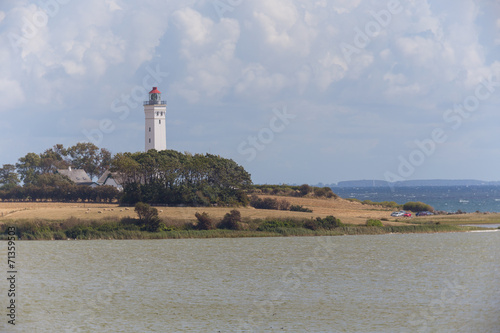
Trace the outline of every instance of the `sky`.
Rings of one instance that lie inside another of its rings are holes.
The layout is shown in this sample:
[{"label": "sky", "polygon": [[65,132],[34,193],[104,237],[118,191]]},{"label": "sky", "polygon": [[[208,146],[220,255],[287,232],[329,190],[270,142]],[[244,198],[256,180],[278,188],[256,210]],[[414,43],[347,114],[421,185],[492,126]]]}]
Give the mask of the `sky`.
[{"label": "sky", "polygon": [[167,147],[181,152],[210,153],[233,159],[251,173],[254,183],[332,184],[342,180],[377,179],[392,181],[422,179],[465,179],[500,180],[500,3],[495,0],[382,0],[201,0],[197,1],[99,0],[44,0],[38,1],[2,0],[0,4],[0,164],[12,164],[29,152],[40,153],[56,144],[70,146],[83,141],[91,142],[114,153],[144,151],[144,115],[142,103],[153,86],[157,86],[167,104]]}]

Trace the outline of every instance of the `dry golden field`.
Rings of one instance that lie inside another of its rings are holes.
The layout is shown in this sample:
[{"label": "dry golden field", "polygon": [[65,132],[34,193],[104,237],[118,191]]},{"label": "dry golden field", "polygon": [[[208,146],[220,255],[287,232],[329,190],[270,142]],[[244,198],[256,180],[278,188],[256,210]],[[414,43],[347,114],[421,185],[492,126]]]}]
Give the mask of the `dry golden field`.
[{"label": "dry golden field", "polygon": [[[368,218],[379,219],[386,218],[390,221],[384,221],[384,225],[402,225],[410,222],[439,221],[452,224],[463,223],[498,223],[500,219],[500,214],[482,214],[450,215],[410,218],[396,218],[390,217],[391,210],[377,206],[365,205],[355,202],[351,202],[340,198],[335,199],[302,198],[290,197],[273,197],[280,199],[286,199],[293,205],[301,205],[312,210],[312,213],[256,209],[251,207],[238,207],[243,219],[248,218],[254,219],[259,218],[288,217],[307,218],[324,217],[332,215],[340,219],[343,223],[354,224],[364,224]],[[8,220],[34,219],[53,220],[63,220],[73,217],[84,219],[103,219],[111,217],[121,218],[126,217],[136,217],[133,207],[127,208],[113,204],[65,203],[40,202],[34,203],[8,203],[0,202],[0,222]],[[195,212],[206,212],[215,218],[221,218],[233,208],[225,207],[157,207],[160,212],[160,217],[186,221],[195,221]],[[261,195],[263,199],[267,195]]]}]

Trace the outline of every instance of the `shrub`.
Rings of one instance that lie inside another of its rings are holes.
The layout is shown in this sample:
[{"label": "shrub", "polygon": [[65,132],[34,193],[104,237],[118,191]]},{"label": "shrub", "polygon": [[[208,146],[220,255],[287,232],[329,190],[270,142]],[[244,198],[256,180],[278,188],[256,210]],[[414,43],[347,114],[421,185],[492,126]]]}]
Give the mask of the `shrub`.
[{"label": "shrub", "polygon": [[391,208],[396,208],[400,207],[400,205],[393,201],[384,201],[377,203],[384,207]]},{"label": "shrub", "polygon": [[241,215],[239,211],[237,210],[233,210],[230,212],[225,214],[224,218],[221,221],[217,226],[217,228],[221,229],[240,230],[241,228]]},{"label": "shrub", "polygon": [[323,197],[327,195],[327,191],[326,188],[316,188],[318,187],[314,188],[314,195],[318,197]]},{"label": "shrub", "polygon": [[341,219],[338,219],[333,216],[328,216],[320,221],[322,222],[324,228],[326,229],[330,229],[339,227],[343,226],[343,225],[340,220]]},{"label": "shrub", "polygon": [[326,197],[329,198],[338,198],[338,195],[334,193],[330,187],[326,187],[322,188],[326,191]]},{"label": "shrub", "polygon": [[139,201],[135,206],[135,211],[138,215],[140,221],[143,225],[143,229],[147,231],[153,232],[157,232],[160,227],[160,220],[158,216],[158,210],[152,207],[148,204],[143,203]]},{"label": "shrub", "polygon": [[316,230],[320,228],[320,224],[315,220],[311,219],[312,220],[309,220],[304,223],[304,227],[311,230]]},{"label": "shrub", "polygon": [[309,209],[304,207],[301,205],[293,205],[290,207],[290,211],[307,212],[311,212],[313,211]]},{"label": "shrub", "polygon": [[301,196],[305,196],[314,190],[313,189],[310,185],[304,184],[299,187],[299,192]]},{"label": "shrub", "polygon": [[328,216],[323,219],[319,217],[318,217],[314,220],[309,220],[304,223],[304,227],[312,230],[323,229],[331,230],[332,229],[343,226],[343,225],[339,219],[337,219],[333,216]]},{"label": "shrub", "polygon": [[250,201],[245,191],[241,190],[239,190],[236,192],[236,196],[237,200],[241,203],[241,205],[245,207],[249,205],[250,203]]},{"label": "shrub", "polygon": [[109,232],[114,231],[119,229],[119,225],[115,223],[106,223],[93,227],[98,231],[105,232]]},{"label": "shrub", "polygon": [[291,203],[285,199],[277,200],[279,199],[271,198],[263,198],[265,199],[260,198],[255,195],[253,195],[250,200],[250,205],[255,208],[258,209],[262,209],[283,210],[289,210]]},{"label": "shrub", "polygon": [[87,238],[95,231],[92,227],[80,225],[81,226],[76,226],[69,229],[65,231],[66,236],[69,238],[75,239],[80,238]]},{"label": "shrub", "polygon": [[299,228],[303,226],[300,222],[295,220],[281,219],[274,219],[272,220],[268,220],[261,223],[257,229],[257,231],[276,231],[276,229],[289,228]]},{"label": "shrub", "polygon": [[282,199],[277,201],[277,209],[282,210],[287,210],[291,209],[290,206],[291,206],[290,202],[285,199]]},{"label": "shrub", "polygon": [[422,202],[408,202],[403,205],[403,210],[408,210],[413,212],[428,211],[434,211],[434,208],[431,206]]},{"label": "shrub", "polygon": [[366,221],[366,226],[372,226],[379,227],[383,227],[383,225],[381,221],[376,219],[370,219]]},{"label": "shrub", "polygon": [[315,187],[313,188],[314,194],[317,197],[337,198],[338,196],[334,193],[330,187],[324,186],[326,187]]},{"label": "shrub", "polygon": [[197,217],[198,223],[194,226],[192,227],[197,230],[209,230],[214,229],[214,221],[209,217],[208,213],[204,212],[201,214],[197,212],[195,215],[196,219]]},{"label": "shrub", "polygon": [[61,231],[57,231],[53,233],[53,239],[56,240],[63,240],[67,238],[65,233]]}]

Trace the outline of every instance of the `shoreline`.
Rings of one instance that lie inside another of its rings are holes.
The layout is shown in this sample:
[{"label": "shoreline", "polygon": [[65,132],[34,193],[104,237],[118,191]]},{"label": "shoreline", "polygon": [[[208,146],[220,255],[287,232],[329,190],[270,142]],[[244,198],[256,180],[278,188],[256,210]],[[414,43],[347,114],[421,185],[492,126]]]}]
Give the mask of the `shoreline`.
[{"label": "shoreline", "polygon": [[[392,209],[378,205],[370,205],[338,198],[322,198],[277,196],[261,194],[260,198],[271,198],[286,199],[291,204],[307,208],[310,212],[264,209],[250,207],[173,207],[157,206],[162,226],[158,232],[147,232],[141,225],[133,208],[120,206],[116,203],[104,204],[41,202],[22,203],[0,202],[0,240],[6,239],[6,234],[1,234],[7,226],[17,227],[17,236],[22,240],[115,239],[113,240],[137,239],[224,238],[320,236],[359,235],[372,235],[396,233],[426,233],[484,231],[479,225],[500,224],[500,214],[481,214],[439,215],[406,218],[390,217]],[[235,208],[242,214],[237,230],[211,229],[228,213]],[[196,214],[206,212],[214,223],[210,230],[196,230],[197,221]],[[325,225],[315,222],[317,218],[325,219],[330,216],[341,221],[341,225]],[[381,221],[383,226],[366,226],[366,222],[373,219]]]},{"label": "shoreline", "polygon": [[[277,228],[276,230],[268,231],[232,230],[221,229],[209,230],[179,230],[163,231],[155,232],[122,230],[109,231],[105,232],[99,231],[92,232],[86,235],[80,235],[76,238],[66,237],[59,232],[36,232],[33,234],[24,234],[24,237],[16,237],[18,241],[63,241],[86,240],[142,240],[165,239],[196,239],[219,238],[243,238],[266,237],[309,237],[332,236],[350,236],[373,235],[400,234],[409,234],[416,233],[420,234],[466,232],[491,232],[498,231],[498,229],[488,230],[479,230],[475,227],[467,227],[444,225],[426,225],[392,226],[377,227],[359,226],[347,225],[345,226],[336,228],[329,230],[313,230],[302,228]],[[0,241],[7,240],[7,235],[1,234]]]}]

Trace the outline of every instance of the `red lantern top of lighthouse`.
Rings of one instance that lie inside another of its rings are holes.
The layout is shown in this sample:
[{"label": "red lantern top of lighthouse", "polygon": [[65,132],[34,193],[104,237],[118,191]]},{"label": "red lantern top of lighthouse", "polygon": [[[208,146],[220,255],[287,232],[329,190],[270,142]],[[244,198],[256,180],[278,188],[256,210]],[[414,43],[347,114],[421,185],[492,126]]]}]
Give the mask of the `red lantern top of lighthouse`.
[{"label": "red lantern top of lighthouse", "polygon": [[156,88],[158,87],[153,87],[153,89],[148,93],[151,94],[155,93],[159,94],[162,93]]},{"label": "red lantern top of lighthouse", "polygon": [[153,88],[149,93],[149,100],[144,102],[143,105],[166,105],[166,101],[162,101],[161,98],[161,92],[156,88],[158,87],[153,87]]}]

